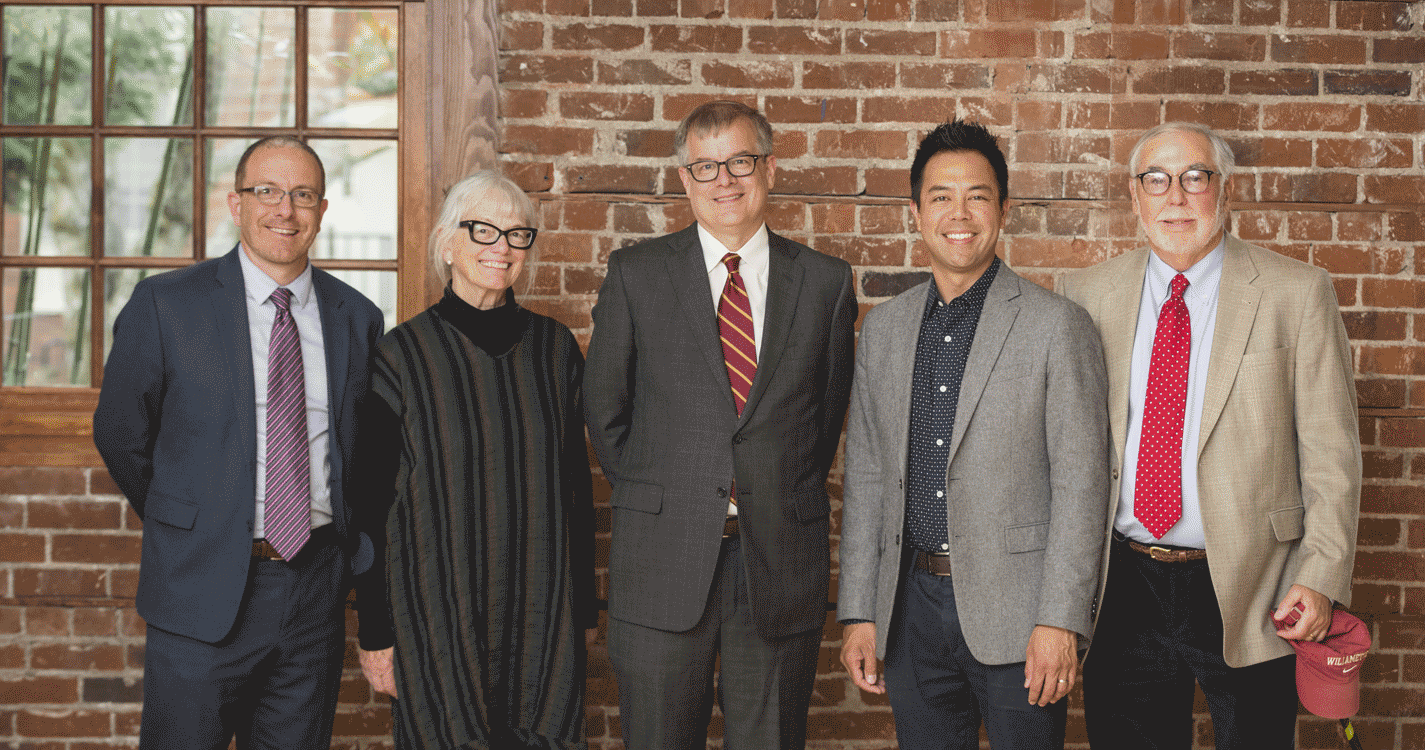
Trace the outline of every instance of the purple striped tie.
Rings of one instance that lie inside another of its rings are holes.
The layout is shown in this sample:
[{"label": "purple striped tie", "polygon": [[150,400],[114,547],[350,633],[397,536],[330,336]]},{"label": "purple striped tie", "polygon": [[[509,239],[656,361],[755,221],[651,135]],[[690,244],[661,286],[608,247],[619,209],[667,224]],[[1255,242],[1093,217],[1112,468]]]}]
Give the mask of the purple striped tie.
[{"label": "purple striped tie", "polygon": [[264,525],[266,539],[284,559],[291,560],[310,538],[310,461],[305,409],[305,389],[300,340],[290,309],[292,292],[286,288],[278,288],[271,297],[276,309],[268,354],[268,394],[266,412],[266,459]]}]

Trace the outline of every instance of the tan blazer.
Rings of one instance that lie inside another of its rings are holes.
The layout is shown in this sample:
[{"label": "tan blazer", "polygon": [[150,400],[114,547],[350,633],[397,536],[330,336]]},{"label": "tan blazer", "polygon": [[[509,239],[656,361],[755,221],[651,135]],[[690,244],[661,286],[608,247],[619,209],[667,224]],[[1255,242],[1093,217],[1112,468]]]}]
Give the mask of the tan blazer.
[{"label": "tan blazer", "polygon": [[[1199,490],[1210,570],[1224,621],[1224,660],[1232,667],[1246,666],[1293,653],[1288,643],[1275,635],[1268,616],[1293,584],[1301,584],[1344,604],[1349,604],[1361,481],[1361,460],[1351,351],[1329,275],[1322,270],[1228,236],[1198,449]],[[1128,423],[1129,370],[1149,249],[1144,247],[1063,278],[1060,291],[1088,310],[1102,336],[1109,377],[1109,411],[1114,457],[1107,542],[1116,510]]]}]

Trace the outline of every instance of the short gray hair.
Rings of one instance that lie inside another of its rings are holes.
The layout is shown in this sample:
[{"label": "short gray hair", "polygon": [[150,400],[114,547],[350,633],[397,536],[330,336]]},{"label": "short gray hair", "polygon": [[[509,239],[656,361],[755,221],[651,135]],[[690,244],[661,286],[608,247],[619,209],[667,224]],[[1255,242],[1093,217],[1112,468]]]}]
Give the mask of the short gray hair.
[{"label": "short gray hair", "polygon": [[1199,134],[1206,138],[1212,146],[1217,169],[1223,182],[1235,172],[1235,155],[1227,141],[1210,128],[1201,124],[1177,121],[1160,124],[1144,133],[1132,149],[1128,166],[1131,174],[1137,174],[1139,156],[1147,143],[1158,136],[1171,132],[1182,132]]},{"label": "short gray hair", "polygon": [[[518,185],[498,170],[490,169],[471,174],[453,185],[447,192],[439,215],[428,239],[429,264],[442,286],[450,282],[450,272],[442,256],[442,248],[457,235],[466,231],[458,225],[475,206],[486,200],[493,200],[513,210],[527,226],[537,228],[538,214],[536,206]],[[530,274],[530,266],[537,261],[535,247],[531,247],[525,259],[525,276]]]},{"label": "short gray hair", "polygon": [[680,167],[687,161],[687,139],[690,134],[700,137],[719,132],[741,119],[750,120],[757,134],[758,150],[764,155],[773,154],[773,134],[770,124],[758,110],[736,101],[718,100],[701,105],[688,114],[682,121],[675,132],[675,153]]}]

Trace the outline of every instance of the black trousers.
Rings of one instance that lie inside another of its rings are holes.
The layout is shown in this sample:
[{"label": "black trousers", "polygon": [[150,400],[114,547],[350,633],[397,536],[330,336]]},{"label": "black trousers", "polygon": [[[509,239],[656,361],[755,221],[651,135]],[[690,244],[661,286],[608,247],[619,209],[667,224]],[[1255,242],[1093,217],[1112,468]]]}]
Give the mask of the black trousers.
[{"label": "black trousers", "polygon": [[1297,699],[1293,655],[1239,668],[1229,667],[1224,660],[1222,619],[1206,561],[1162,563],[1130,549],[1125,541],[1113,542],[1107,586],[1085,669],[1084,689],[1087,730],[1092,750],[1187,750],[1191,747],[1194,682],[1201,684],[1212,716],[1217,750],[1290,750],[1294,745]]},{"label": "black trousers", "polygon": [[344,647],[345,556],[337,544],[329,544],[321,548],[304,549],[291,563],[252,559],[243,600],[232,632],[219,643],[203,642],[148,626],[146,633],[143,709],[140,732],[141,750],[224,750],[235,736],[241,750],[326,750],[330,745]]},{"label": "black trousers", "polygon": [[892,621],[885,662],[885,683],[896,724],[898,745],[903,750],[978,750],[980,725],[983,720],[992,750],[1061,750],[1064,743],[1068,698],[1042,707],[1028,703],[1023,661],[1001,665],[986,665],[975,659],[963,637],[950,576],[939,576],[911,567],[905,575],[898,596],[900,602]]}]

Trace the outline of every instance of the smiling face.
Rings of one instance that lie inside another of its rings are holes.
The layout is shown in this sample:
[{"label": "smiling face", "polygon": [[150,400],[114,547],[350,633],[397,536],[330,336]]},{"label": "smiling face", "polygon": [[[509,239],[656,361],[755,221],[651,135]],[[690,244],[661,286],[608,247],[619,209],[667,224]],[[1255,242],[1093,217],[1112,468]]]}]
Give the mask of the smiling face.
[{"label": "smiling face", "polygon": [[1211,144],[1206,137],[1194,132],[1167,131],[1145,144],[1133,169],[1134,175],[1149,171],[1160,171],[1173,176],[1173,183],[1165,194],[1156,196],[1146,194],[1136,176],[1129,179],[1133,205],[1149,242],[1156,254],[1176,270],[1184,271],[1212,251],[1222,239],[1226,218],[1226,198],[1229,184],[1218,174],[1213,175],[1207,190],[1199,194],[1189,194],[1183,191],[1177,175],[1196,168],[1219,172]]},{"label": "smiling face", "polygon": [[[479,244],[472,241],[466,229],[462,228],[458,232],[452,233],[442,251],[443,260],[450,265],[452,288],[461,299],[480,309],[490,309],[503,303],[506,290],[512,286],[522,271],[529,250],[511,248],[506,237],[502,236],[492,245]],[[465,213],[464,219],[472,219],[492,225],[502,230],[528,226],[528,221],[505,202],[487,196]]]},{"label": "smiling face", "polygon": [[995,257],[998,236],[1005,223],[1004,207],[998,192],[996,175],[989,161],[978,151],[944,151],[931,158],[925,168],[919,205],[912,204],[912,212],[922,237],[930,251],[931,270],[943,299],[952,299],[962,293],[980,277]]},{"label": "smiling face", "polygon": [[[253,263],[281,285],[289,283],[306,268],[309,250],[319,229],[327,204],[324,198],[316,208],[294,207],[289,194],[274,206],[263,205],[251,192],[229,192],[228,199],[231,214],[240,231],[242,246]],[[302,188],[321,193],[320,168],[310,154],[298,148],[282,146],[262,146],[252,153],[246,165],[243,189],[266,184],[288,192]]]},{"label": "smiling face", "polygon": [[[680,166],[679,175],[697,221],[731,250],[739,250],[764,222],[767,198],[774,182],[776,164],[774,156],[766,155],[757,164],[752,174],[742,177],[732,177],[723,166],[714,180],[706,182],[695,182],[684,167]],[[756,129],[750,119],[740,118],[721,130],[701,135],[688,133],[685,164],[703,160],[724,161],[735,156],[759,154]]]}]

